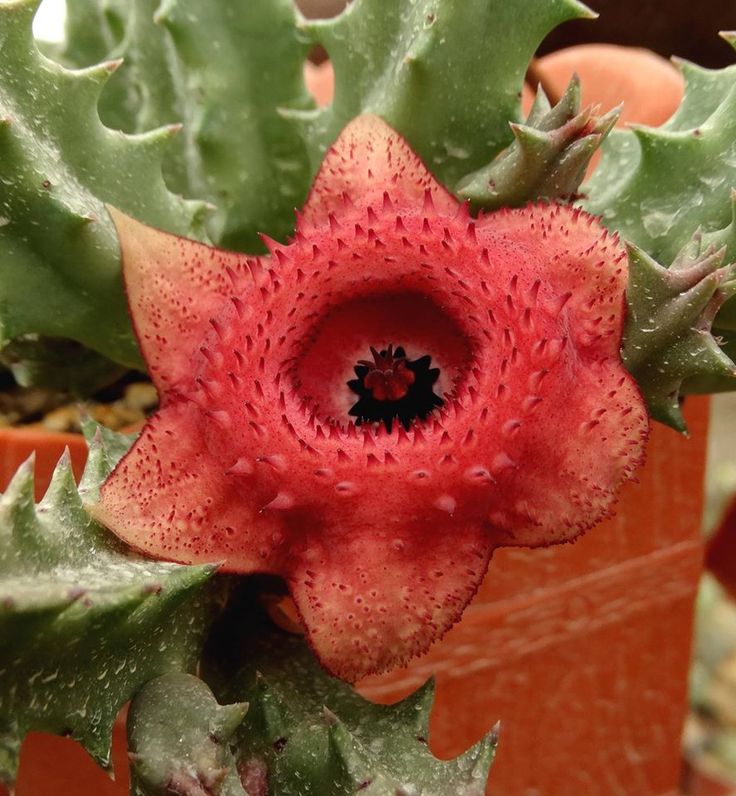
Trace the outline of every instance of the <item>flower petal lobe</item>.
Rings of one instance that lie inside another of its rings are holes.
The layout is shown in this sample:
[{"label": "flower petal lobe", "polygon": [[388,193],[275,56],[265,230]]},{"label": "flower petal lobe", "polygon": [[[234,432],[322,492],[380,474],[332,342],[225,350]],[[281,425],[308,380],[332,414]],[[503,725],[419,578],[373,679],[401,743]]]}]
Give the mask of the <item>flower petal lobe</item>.
[{"label": "flower petal lobe", "polygon": [[456,622],[477,589],[487,568],[491,552],[488,536],[481,528],[449,523],[440,533],[427,534],[425,529],[415,530],[403,528],[393,535],[390,530],[375,528],[370,535],[345,537],[330,545],[317,543],[309,547],[289,581],[295,603],[308,631],[308,639],[320,659],[330,672],[348,681],[354,681],[368,672],[380,672],[405,662],[424,651]]},{"label": "flower petal lobe", "polygon": [[346,204],[367,208],[379,207],[391,210],[396,206],[421,207],[424,202],[431,202],[433,209],[455,214],[458,202],[434,178],[404,139],[377,116],[367,114],[356,118],[343,131],[328,151],[316,178],[301,217],[300,224],[317,225],[328,221],[330,212],[343,210]]},{"label": "flower petal lobe", "polygon": [[188,377],[192,355],[204,336],[213,314],[233,292],[233,280],[237,281],[237,275],[246,273],[246,256],[221,250],[148,227],[115,209],[108,207],[119,237],[123,263],[123,275],[135,332],[151,376],[159,390],[166,391]]}]

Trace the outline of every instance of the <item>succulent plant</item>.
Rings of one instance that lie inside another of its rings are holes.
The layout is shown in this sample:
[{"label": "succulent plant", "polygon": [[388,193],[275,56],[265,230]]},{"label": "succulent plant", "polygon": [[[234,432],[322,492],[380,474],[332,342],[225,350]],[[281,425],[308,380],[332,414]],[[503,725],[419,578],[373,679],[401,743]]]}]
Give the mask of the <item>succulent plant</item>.
[{"label": "succulent plant", "polygon": [[[708,233],[725,228],[731,221],[731,193],[736,177],[736,165],[727,154],[735,136],[733,107],[736,102],[736,65],[719,70],[708,70],[686,62],[678,62],[685,78],[686,90],[681,106],[672,118],[659,128],[636,126],[629,130],[615,130],[604,143],[602,162],[585,186],[587,209],[602,215],[604,223],[619,230],[624,237],[657,258],[671,263],[698,229]],[[729,251],[729,257],[736,257],[736,251]]]},{"label": "succulent plant", "polygon": [[[293,244],[270,243],[271,256],[257,259],[219,251],[151,229],[116,213],[132,318],[163,406],[103,488],[92,514],[135,548],[150,555],[189,563],[222,560],[227,571],[277,573],[287,580],[316,652],[329,670],[349,680],[393,666],[424,650],[456,620],[477,588],[494,548],[504,545],[535,546],[570,540],[608,514],[618,488],[640,463],[647,432],[646,409],[618,354],[624,318],[625,252],[591,217],[569,207],[540,205],[475,218],[434,180],[403,139],[376,116],[362,116],[349,125],[328,153],[299,220]],[[542,414],[555,417],[554,427],[538,421]]]},{"label": "succulent plant", "polygon": [[[302,71],[308,45],[297,36],[295,9],[292,0],[251,0],[245,13],[233,14],[233,7],[223,3],[205,5],[193,0],[133,0],[123,19],[125,37],[113,53],[125,59],[116,88],[128,113],[123,126],[138,132],[174,122],[183,123],[182,133],[163,164],[168,183],[184,195],[202,197],[213,203],[207,223],[211,238],[220,244],[244,251],[263,251],[258,232],[284,237],[291,231],[293,208],[303,202],[310,179],[307,148],[297,122],[279,109],[307,110],[315,106],[305,88]],[[112,106],[102,105],[104,118],[112,116]],[[237,74],[238,79],[222,80],[227,73]]]},{"label": "succulent plant", "polygon": [[[429,689],[392,708],[370,705],[320,667],[351,681],[422,653],[460,617],[498,546],[541,546],[570,540],[609,514],[621,486],[641,463],[650,415],[682,430],[681,394],[736,386],[730,354],[736,347],[734,283],[733,67],[715,73],[685,65],[688,89],[680,111],[662,128],[610,133],[600,170],[581,190],[579,179],[617,116],[580,108],[577,81],[553,108],[541,92],[527,120],[521,119],[519,93],[535,47],[556,24],[592,14],[574,0],[527,0],[523,25],[515,5],[499,0],[356,1],[334,20],[305,21],[287,0],[251,0],[235,15],[231,3],[184,0],[69,0],[68,40],[42,55],[30,32],[38,0],[0,0],[0,347],[20,381],[83,391],[145,361],[162,401],[136,442],[99,431],[79,490],[64,459],[44,500],[34,507],[30,465],[22,469],[0,502],[0,697],[0,779],[12,780],[22,735],[33,729],[71,734],[106,766],[112,721],[122,703],[134,696],[129,728],[135,792],[264,796],[365,793],[481,794],[495,746],[494,734],[457,761],[441,765],[425,748]],[[239,602],[240,576],[265,573],[285,579],[306,629],[306,640],[267,630],[255,600]],[[324,45],[336,70],[335,100],[317,110],[306,92],[301,69],[311,45]],[[113,205],[138,351],[127,315],[118,242],[104,205]],[[86,350],[66,377],[58,360],[79,344]],[[205,237],[247,254],[206,246]],[[215,563],[236,577],[212,575]],[[223,635],[241,646],[218,647]]]},{"label": "succulent plant", "polygon": [[[613,132],[603,146],[604,157],[592,177],[583,187],[585,208],[601,216],[605,225],[619,231],[622,236],[661,264],[672,263],[697,232],[706,244],[725,247],[725,262],[736,261],[733,190],[736,186],[736,161],[732,155],[736,133],[736,65],[712,71],[686,62],[679,62],[686,84],[686,91],[681,106],[672,118],[659,128],[634,127],[630,130]],[[709,389],[734,389],[734,376],[712,358],[705,357],[701,369],[707,370],[709,361],[717,368],[705,379],[684,380],[682,392],[701,391],[705,382]],[[736,302],[727,300],[713,321],[716,336],[731,347],[736,343]],[[733,45],[736,40],[734,33],[723,33],[723,37]],[[689,354],[694,358],[699,356],[697,346]]]},{"label": "succulent plant", "polygon": [[381,0],[359,0],[334,19],[301,21],[300,32],[312,43],[324,46],[335,68],[335,97],[327,107],[298,115],[304,119],[314,170],[318,169],[325,152],[350,120],[364,113],[377,114],[405,138],[433,174],[443,185],[453,186],[465,175],[485,165],[513,140],[508,121],[520,121],[520,94],[528,64],[541,41],[553,28],[570,19],[595,17],[594,13],[577,0],[528,0],[524,9],[524,24],[518,24],[518,8],[503,0],[464,0],[461,7],[455,0],[421,0],[411,3],[386,3]]},{"label": "succulent plant", "polygon": [[138,693],[131,704],[127,722],[129,758],[131,766],[133,796],[209,796],[257,796],[244,790],[230,746],[232,737],[250,707],[245,702],[222,706],[218,705],[208,686],[196,677],[185,673],[173,673],[151,680]]},{"label": "succulent plant", "polygon": [[249,710],[234,736],[238,766],[244,779],[266,779],[272,796],[340,796],[344,793],[364,792],[378,796],[399,793],[419,793],[425,796],[443,796],[448,793],[467,796],[482,795],[498,739],[498,727],[494,727],[480,742],[454,760],[440,761],[430,752],[429,718],[435,687],[431,680],[403,700],[391,706],[370,703],[343,682],[324,673],[303,637],[275,629],[260,612],[252,610],[243,622],[242,601],[250,605],[246,589],[234,598],[229,609],[235,623],[225,614],[213,634],[204,655],[202,671],[220,701],[247,699]]},{"label": "succulent plant", "polygon": [[78,492],[67,455],[60,461],[47,494],[36,507],[33,498],[33,461],[22,467],[0,500],[0,693],[0,782],[13,782],[21,742],[27,731],[38,730],[67,735],[79,740],[100,764],[109,767],[111,729],[119,709],[149,679],[169,671],[186,671],[195,667],[211,609],[204,588],[214,569],[210,566],[188,567],[143,559],[126,550],[84,511],[83,500],[92,498],[131,440],[99,429],[91,440],[90,459]]},{"label": "succulent plant", "polygon": [[728,298],[736,293],[736,265],[724,265],[725,247],[717,250],[711,245],[703,250],[701,236],[697,234],[668,268],[663,267],[638,247],[629,245],[629,281],[627,289],[629,311],[626,323],[623,347],[624,361],[645,395],[651,416],[683,432],[687,429],[680,409],[680,394],[684,383],[697,384],[699,379],[706,380],[706,389],[712,379],[735,379],[736,367],[711,334],[711,327],[719,309]]},{"label": "succulent plant", "polygon": [[[63,42],[51,44],[41,41],[39,46],[44,54],[58,61],[68,68],[75,69],[82,69],[109,59],[110,55],[119,48],[125,36],[125,24],[129,3],[125,0],[67,0]],[[106,91],[105,99],[101,101],[106,104],[108,99]]]},{"label": "succulent plant", "polygon": [[434,689],[431,681],[399,703],[390,706],[376,705],[364,699],[346,684],[325,674],[302,637],[277,630],[244,592],[234,597],[227,612],[219,621],[204,656],[201,680],[186,674],[166,675],[149,683],[133,701],[128,719],[129,745],[135,793],[141,796],[215,793],[219,796],[338,796],[358,792],[376,796],[402,794],[482,796],[498,739],[497,727],[466,753],[451,761],[437,760],[429,749],[429,719]]},{"label": "succulent plant", "polygon": [[178,232],[194,234],[204,205],[200,202],[187,202],[169,192],[161,175],[161,158],[175,128],[163,128],[137,136],[126,136],[102,126],[96,108],[99,96],[117,65],[111,61],[76,72],[68,71],[40,54],[32,37],[31,23],[40,0],[4,0],[0,5],[0,43],[3,53],[0,74],[3,90],[0,99],[0,291],[0,346],[16,337],[29,334],[73,339],[126,366],[136,366],[141,362],[130,330],[119,273],[117,241],[103,204],[109,201],[149,222]]}]

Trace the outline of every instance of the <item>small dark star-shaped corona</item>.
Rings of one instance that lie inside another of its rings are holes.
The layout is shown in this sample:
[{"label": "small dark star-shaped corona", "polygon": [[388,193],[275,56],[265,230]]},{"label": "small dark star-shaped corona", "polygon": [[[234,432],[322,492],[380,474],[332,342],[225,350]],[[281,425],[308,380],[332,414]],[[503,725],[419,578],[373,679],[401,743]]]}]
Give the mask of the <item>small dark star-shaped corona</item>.
[{"label": "small dark star-shaped corona", "polygon": [[436,408],[442,405],[444,401],[432,391],[440,373],[439,368],[430,368],[431,357],[426,355],[414,360],[409,360],[403,347],[399,346],[394,351],[393,344],[380,352],[371,346],[372,361],[360,359],[354,369],[357,379],[348,381],[347,385],[359,398],[349,411],[350,415],[356,418],[356,426],[368,422],[383,422],[389,434],[395,418],[408,430],[413,420],[424,419]]}]

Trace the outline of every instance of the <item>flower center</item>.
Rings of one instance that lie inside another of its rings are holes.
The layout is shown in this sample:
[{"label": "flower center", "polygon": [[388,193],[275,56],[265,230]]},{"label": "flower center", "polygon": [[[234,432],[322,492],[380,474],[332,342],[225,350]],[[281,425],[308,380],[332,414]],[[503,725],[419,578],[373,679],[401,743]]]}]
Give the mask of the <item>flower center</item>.
[{"label": "flower center", "polygon": [[362,424],[365,435],[371,436],[379,423],[389,429],[399,421],[405,428],[427,417],[437,408],[452,402],[462,390],[474,361],[473,340],[466,329],[449,310],[447,297],[438,291],[435,297],[416,290],[398,289],[392,284],[384,285],[377,281],[351,288],[367,291],[350,296],[319,294],[328,307],[312,311],[311,324],[299,338],[300,345],[286,363],[294,389],[306,411],[312,412],[320,434],[352,433]]},{"label": "flower center", "polygon": [[395,401],[405,397],[411,385],[415,383],[416,379],[414,372],[408,368],[408,362],[403,347],[397,347],[395,353],[391,344],[388,349],[379,352],[371,346],[373,361],[360,360],[358,364],[361,368],[367,367],[368,371],[362,380],[365,387],[371,392],[374,399],[378,401]]},{"label": "flower center", "polygon": [[383,422],[389,434],[396,418],[407,430],[414,419],[424,419],[434,409],[443,404],[443,400],[435,394],[433,388],[440,375],[440,368],[430,368],[431,357],[426,355],[414,360],[409,360],[403,347],[399,346],[395,349],[390,344],[387,349],[379,351],[371,346],[373,361],[359,360],[354,369],[357,379],[346,382],[348,387],[359,397],[348,413],[355,418],[357,425],[367,422]]}]

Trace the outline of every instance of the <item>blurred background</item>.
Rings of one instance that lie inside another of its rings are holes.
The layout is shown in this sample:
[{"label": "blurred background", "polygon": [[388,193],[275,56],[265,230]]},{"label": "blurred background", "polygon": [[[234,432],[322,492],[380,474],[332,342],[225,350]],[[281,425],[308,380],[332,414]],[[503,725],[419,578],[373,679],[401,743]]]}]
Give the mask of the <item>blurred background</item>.
[{"label": "blurred background", "polygon": [[[571,22],[554,31],[543,43],[539,51],[540,55],[579,43],[602,42],[649,48],[667,57],[674,54],[706,66],[722,66],[731,62],[732,51],[725,42],[714,41],[714,33],[720,30],[736,28],[736,4],[730,0],[701,0],[695,3],[690,0],[670,0],[666,3],[661,0],[586,0],[586,5],[601,15],[593,26],[589,21]],[[318,17],[333,15],[345,6],[345,0],[297,0],[306,14]],[[519,10],[523,15],[523,2]]]},{"label": "blurred background", "polygon": [[[594,25],[587,21],[571,22],[553,32],[543,43],[539,51],[540,55],[579,43],[603,42],[648,48],[666,57],[674,54],[710,67],[727,65],[732,59],[732,49],[714,36],[719,30],[736,29],[736,3],[731,0],[699,0],[698,4],[687,0],[670,0],[666,4],[660,0],[587,0],[586,4],[601,15]],[[61,40],[63,30],[64,0],[45,0],[34,28],[36,35],[49,41]],[[323,17],[334,15],[346,5],[345,0],[296,0],[306,16]]]}]

